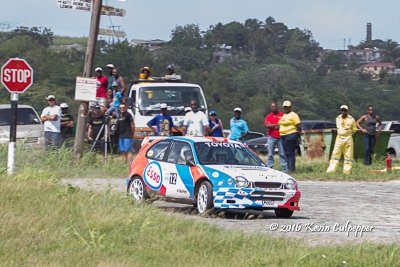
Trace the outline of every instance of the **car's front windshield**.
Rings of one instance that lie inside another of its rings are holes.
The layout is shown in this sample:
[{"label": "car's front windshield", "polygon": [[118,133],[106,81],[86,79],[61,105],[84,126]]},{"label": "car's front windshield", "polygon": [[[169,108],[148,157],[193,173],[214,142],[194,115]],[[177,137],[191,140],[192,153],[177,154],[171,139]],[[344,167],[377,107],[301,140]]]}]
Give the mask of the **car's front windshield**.
[{"label": "car's front windshield", "polygon": [[200,164],[205,165],[239,165],[262,166],[266,165],[252,152],[245,145],[238,143],[216,142],[197,142],[195,146],[196,153]]},{"label": "car's front windshield", "polygon": [[[32,108],[24,108],[22,107],[17,109],[17,124],[19,125],[23,125],[40,124],[39,118],[33,110]],[[7,126],[11,124],[11,108],[3,108],[5,109],[0,109],[0,126]]]},{"label": "car's front windshield", "polygon": [[168,106],[168,115],[184,115],[184,108],[190,105],[191,100],[195,100],[198,104],[199,109],[201,110],[206,108],[204,98],[199,87],[189,86],[172,86],[149,86],[143,87],[139,89],[138,106],[143,116],[144,115],[151,115],[160,113],[160,104],[165,102]]}]

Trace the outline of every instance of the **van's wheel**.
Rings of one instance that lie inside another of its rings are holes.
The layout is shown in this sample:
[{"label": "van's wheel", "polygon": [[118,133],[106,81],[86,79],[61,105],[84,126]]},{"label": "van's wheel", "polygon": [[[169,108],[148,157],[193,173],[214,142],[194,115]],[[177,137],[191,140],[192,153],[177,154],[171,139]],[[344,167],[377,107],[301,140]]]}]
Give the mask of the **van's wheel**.
[{"label": "van's wheel", "polygon": [[149,196],[142,179],[138,176],[134,176],[131,180],[128,187],[128,193],[134,202],[139,203],[149,199]]},{"label": "van's wheel", "polygon": [[203,181],[200,185],[197,191],[196,198],[196,207],[199,214],[203,214],[209,210],[213,208],[213,195],[212,186],[209,181]]},{"label": "van's wheel", "polygon": [[291,210],[284,208],[277,208],[276,210],[275,208],[275,213],[278,218],[290,218],[292,215],[294,211],[292,210]]}]

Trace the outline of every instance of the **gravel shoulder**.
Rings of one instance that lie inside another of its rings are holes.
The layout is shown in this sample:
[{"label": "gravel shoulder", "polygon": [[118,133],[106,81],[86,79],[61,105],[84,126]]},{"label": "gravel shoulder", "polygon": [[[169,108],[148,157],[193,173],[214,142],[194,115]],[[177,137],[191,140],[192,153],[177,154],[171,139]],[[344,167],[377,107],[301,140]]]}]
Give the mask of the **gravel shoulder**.
[{"label": "gravel shoulder", "polygon": [[[301,211],[297,212],[289,219],[277,219],[273,211],[256,212],[258,211],[238,212],[238,218],[241,214],[246,219],[228,219],[220,214],[208,217],[202,217],[195,215],[192,206],[160,201],[155,201],[153,205],[175,215],[216,225],[225,229],[239,230],[248,233],[263,234],[267,233],[273,236],[303,239],[310,245],[358,243],[364,242],[391,243],[400,244],[400,214],[396,204],[400,190],[400,181],[382,182],[325,182],[305,181],[299,182],[302,195],[300,202]],[[104,190],[109,189],[116,192],[126,193],[125,179],[63,179],[62,183],[90,190]]]}]

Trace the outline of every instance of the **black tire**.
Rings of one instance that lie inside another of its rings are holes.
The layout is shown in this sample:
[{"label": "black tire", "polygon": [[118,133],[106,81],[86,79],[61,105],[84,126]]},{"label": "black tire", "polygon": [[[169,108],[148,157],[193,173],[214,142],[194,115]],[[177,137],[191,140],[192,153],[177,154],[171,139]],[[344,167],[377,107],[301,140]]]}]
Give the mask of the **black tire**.
[{"label": "black tire", "polygon": [[213,192],[211,183],[208,181],[203,181],[198,188],[196,194],[196,208],[199,214],[203,215],[204,214],[208,211],[213,208]]},{"label": "black tire", "polygon": [[294,211],[292,210],[291,210],[284,208],[277,208],[276,210],[275,208],[275,213],[278,218],[290,218],[292,215]]},{"label": "black tire", "polygon": [[149,195],[147,191],[144,183],[141,177],[137,176],[134,176],[130,181],[127,190],[128,195],[130,196],[133,202],[140,203],[145,201],[149,199]]}]

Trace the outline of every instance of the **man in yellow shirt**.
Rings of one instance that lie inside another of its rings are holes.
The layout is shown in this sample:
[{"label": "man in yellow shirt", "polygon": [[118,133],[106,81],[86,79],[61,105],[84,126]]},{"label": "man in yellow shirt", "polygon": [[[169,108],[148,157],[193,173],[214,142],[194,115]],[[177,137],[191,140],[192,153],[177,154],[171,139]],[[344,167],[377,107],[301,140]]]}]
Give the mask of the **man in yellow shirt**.
[{"label": "man in yellow shirt", "polygon": [[289,173],[295,171],[295,151],[298,141],[300,137],[301,127],[301,122],[298,114],[292,111],[292,105],[290,101],[287,100],[283,102],[283,106],[285,113],[279,121],[279,128],[280,138],[282,142],[284,152],[286,157],[287,165],[287,169]]},{"label": "man in yellow shirt", "polygon": [[352,136],[357,130],[356,124],[354,118],[348,114],[348,108],[346,105],[342,105],[340,108],[342,115],[337,116],[336,120],[337,132],[337,137],[335,143],[327,173],[332,173],[338,168],[340,159],[343,153],[344,158],[343,171],[344,174],[348,174],[351,172],[353,161],[353,157],[354,145]]}]

